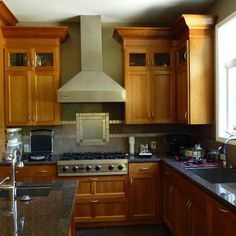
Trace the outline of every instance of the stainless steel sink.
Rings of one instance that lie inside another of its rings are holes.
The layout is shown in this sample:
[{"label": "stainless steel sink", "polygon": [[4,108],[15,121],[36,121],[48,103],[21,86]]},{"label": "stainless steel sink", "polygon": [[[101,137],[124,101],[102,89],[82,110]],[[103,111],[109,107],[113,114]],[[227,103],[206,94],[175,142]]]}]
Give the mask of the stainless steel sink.
[{"label": "stainless steel sink", "polygon": [[[22,196],[27,195],[31,197],[44,197],[48,196],[49,193],[52,187],[52,185],[22,185],[17,187],[17,193],[16,191],[17,198],[21,198]],[[0,190],[0,198],[9,198],[11,193],[9,192],[11,191],[4,190]]]},{"label": "stainless steel sink", "polygon": [[236,171],[234,170],[228,169],[221,167],[202,167],[196,168],[198,167],[195,167],[191,168],[185,168],[189,171],[197,175],[211,183],[215,184],[218,183],[231,183],[236,182]]}]

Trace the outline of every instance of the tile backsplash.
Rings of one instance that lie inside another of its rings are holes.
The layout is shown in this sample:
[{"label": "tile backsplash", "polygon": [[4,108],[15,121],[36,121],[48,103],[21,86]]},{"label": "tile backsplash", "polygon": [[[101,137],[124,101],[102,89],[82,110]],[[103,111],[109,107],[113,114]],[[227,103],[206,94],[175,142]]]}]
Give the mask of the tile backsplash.
[{"label": "tile backsplash", "polygon": [[[62,122],[62,125],[53,127],[44,127],[46,128],[53,129],[54,133],[54,142],[53,154],[59,154],[65,152],[95,152],[116,151],[129,152],[129,147],[128,136],[135,136],[135,153],[139,152],[140,144],[146,144],[146,143],[150,145],[151,141],[156,141],[157,145],[157,149],[151,151],[154,153],[164,153],[168,151],[168,144],[166,141],[166,135],[172,133],[188,133],[189,127],[180,125],[125,125],[122,121],[116,120],[110,120],[110,137],[109,142],[104,145],[96,145],[87,146],[79,145],[76,140],[76,125],[74,121],[68,122]],[[36,127],[24,127],[22,130],[24,144],[30,144],[30,130],[38,128]]]}]

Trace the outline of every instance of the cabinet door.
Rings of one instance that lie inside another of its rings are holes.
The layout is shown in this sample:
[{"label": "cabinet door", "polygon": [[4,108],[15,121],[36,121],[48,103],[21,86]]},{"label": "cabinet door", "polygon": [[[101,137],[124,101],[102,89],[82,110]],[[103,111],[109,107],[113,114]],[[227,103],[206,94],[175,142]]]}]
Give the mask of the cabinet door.
[{"label": "cabinet door", "polygon": [[232,236],[236,235],[236,218],[235,213],[232,212],[221,204],[216,200],[212,198],[208,197],[208,213],[209,231],[208,235],[211,236],[221,236],[223,235]]},{"label": "cabinet door", "polygon": [[151,112],[152,121],[155,123],[174,123],[175,121],[175,82],[174,73],[170,72],[159,72],[153,71],[152,74],[151,79],[152,83],[151,90],[151,101],[152,105]]},{"label": "cabinet door", "polygon": [[184,124],[188,123],[189,117],[189,111],[188,106],[189,108],[188,89],[188,79],[187,70],[183,68],[179,68],[177,72],[177,119],[178,123],[182,123]]},{"label": "cabinet door", "polygon": [[32,51],[34,63],[34,66],[36,70],[47,70],[45,71],[52,70],[57,70],[59,67],[58,60],[57,51],[55,48],[51,47],[37,47],[32,50]]},{"label": "cabinet door", "polygon": [[56,100],[56,93],[58,86],[58,77],[57,72],[51,71],[36,71],[34,77],[34,90],[33,97],[34,103],[32,108],[32,112],[33,120],[36,125],[47,125],[51,124],[52,125],[59,124],[60,120],[60,107]]},{"label": "cabinet door", "polygon": [[125,74],[126,79],[125,80],[125,85],[127,96],[126,102],[125,105],[125,109],[126,123],[129,124],[145,124],[150,123],[151,114],[150,107],[150,72],[148,71],[126,71]]},{"label": "cabinet door", "polygon": [[32,119],[31,115],[32,103],[32,89],[31,76],[31,72],[27,71],[7,71],[5,75],[5,107],[6,125],[10,126],[13,125],[21,126],[26,125],[31,125]]},{"label": "cabinet door", "polygon": [[21,70],[26,70],[30,69],[32,65],[31,62],[31,53],[30,49],[26,48],[7,48],[5,51],[5,69],[8,70],[18,71]]},{"label": "cabinet door", "polygon": [[157,219],[157,188],[159,183],[157,180],[156,176],[151,175],[153,176],[130,177],[129,198],[130,218],[133,220],[146,220]]},{"label": "cabinet door", "polygon": [[144,71],[149,70],[150,64],[151,63],[148,52],[149,52],[149,49],[145,47],[138,47],[132,48],[132,47],[130,48],[126,48],[125,51],[125,70],[134,71]]},{"label": "cabinet door", "polygon": [[187,48],[188,42],[186,41],[182,41],[184,42],[181,42],[177,50],[177,89],[176,93],[177,101],[177,121],[180,123],[188,123],[189,119],[189,82],[188,61],[188,46]]},{"label": "cabinet door", "polygon": [[170,169],[166,167],[164,167],[163,174],[163,218],[165,223],[171,232],[175,235],[176,230],[177,202],[177,191],[176,187],[174,183],[174,178]]}]

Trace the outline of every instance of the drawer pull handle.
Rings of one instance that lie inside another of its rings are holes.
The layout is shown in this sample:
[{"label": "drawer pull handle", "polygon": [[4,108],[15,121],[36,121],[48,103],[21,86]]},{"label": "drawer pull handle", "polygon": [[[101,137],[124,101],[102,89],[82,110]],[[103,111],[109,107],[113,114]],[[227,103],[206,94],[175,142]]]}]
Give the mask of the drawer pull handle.
[{"label": "drawer pull handle", "polygon": [[228,211],[221,208],[218,208],[218,210],[224,213],[228,213]]},{"label": "drawer pull handle", "polygon": [[99,179],[95,178],[91,178],[90,181],[97,181]]},{"label": "drawer pull handle", "polygon": [[89,200],[90,203],[97,203],[99,201],[97,200]]},{"label": "drawer pull handle", "polygon": [[138,169],[141,171],[145,171],[150,169],[147,167],[143,167]]},{"label": "drawer pull handle", "polygon": [[38,170],[37,173],[47,173],[49,171],[45,170]]}]

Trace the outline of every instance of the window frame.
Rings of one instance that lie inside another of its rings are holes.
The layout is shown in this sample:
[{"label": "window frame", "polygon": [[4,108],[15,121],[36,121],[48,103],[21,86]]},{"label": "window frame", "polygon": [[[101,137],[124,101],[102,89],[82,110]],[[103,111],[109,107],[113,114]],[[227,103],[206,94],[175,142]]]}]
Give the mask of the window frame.
[{"label": "window frame", "polygon": [[[236,19],[236,11],[230,15],[220,22],[215,26],[215,50],[216,54],[215,59],[215,76],[216,80],[215,87],[215,99],[216,103],[215,107],[216,121],[216,141],[220,142],[224,142],[230,135],[230,133],[227,137],[227,131],[224,136],[221,135],[222,131],[220,128],[219,108],[220,104],[220,87],[219,85],[221,81],[220,76],[220,67],[223,65],[219,63],[219,46],[218,48],[219,42],[219,29],[228,22],[233,19]],[[225,62],[224,66],[226,70],[226,74],[228,74],[228,69],[235,67],[236,67],[236,54],[235,52],[235,57]],[[223,126],[227,125],[228,121],[227,116],[226,118],[226,122]],[[225,81],[226,91],[227,91],[228,84]],[[224,106],[228,107],[228,103],[226,101]],[[228,96],[224,99],[228,101]],[[235,141],[231,143],[235,145],[236,145]],[[228,76],[226,79],[228,80]],[[226,110],[228,109],[227,107]]]}]

